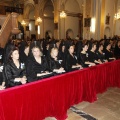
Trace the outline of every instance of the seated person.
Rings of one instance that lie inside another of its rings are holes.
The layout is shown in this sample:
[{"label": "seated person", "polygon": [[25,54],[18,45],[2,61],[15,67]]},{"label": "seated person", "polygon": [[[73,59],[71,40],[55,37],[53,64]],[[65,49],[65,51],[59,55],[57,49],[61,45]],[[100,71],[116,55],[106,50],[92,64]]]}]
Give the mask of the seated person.
[{"label": "seated person", "polygon": [[4,49],[1,47],[1,43],[0,46],[0,64],[4,63],[3,62]]},{"label": "seated person", "polygon": [[62,64],[62,66],[66,67],[65,66],[65,59],[66,55],[65,50],[65,43],[61,43],[59,48],[58,59],[60,59]]},{"label": "seated person", "polygon": [[79,64],[78,63],[77,58],[74,54],[74,47],[71,43],[68,47],[68,53],[66,57],[66,71],[72,71],[73,70],[82,68],[83,67]]},{"label": "seated person", "polygon": [[104,52],[105,54],[105,60],[106,58],[109,62],[110,61],[117,59],[114,57],[112,52],[111,51],[111,43],[108,42],[106,45]]},{"label": "seated person", "polygon": [[103,64],[103,62],[107,62],[109,61],[105,59],[105,53],[103,53],[103,44],[99,44],[98,47],[98,51],[96,52],[98,59],[100,59]]},{"label": "seated person", "polygon": [[115,47],[114,52],[115,57],[118,59],[120,59],[120,40],[116,43]]},{"label": "seated person", "polygon": [[35,46],[32,48],[32,56],[28,58],[28,61],[26,69],[28,82],[32,82],[38,80],[39,80],[49,74],[51,74],[47,71],[49,71],[48,64],[46,59],[43,55],[42,57],[42,53],[39,47]]},{"label": "seated person", "polygon": [[78,63],[81,63],[83,67],[95,66],[95,63],[93,62],[89,62],[88,57],[88,53],[87,52],[88,48],[88,44],[87,43],[83,43],[82,46],[82,50],[78,55]]},{"label": "seated person", "polygon": [[0,84],[0,90],[4,90],[5,88],[5,82],[2,82],[1,86]]},{"label": "seated person", "polygon": [[50,52],[50,58],[49,56],[48,61],[49,67],[52,72],[59,73],[65,72],[64,68],[62,66],[61,62],[58,58],[58,48],[52,48]]},{"label": "seated person", "polygon": [[20,61],[26,64],[27,64],[27,62],[29,51],[29,46],[27,45],[22,45],[19,50],[20,50],[19,54],[20,52]]},{"label": "seated person", "polygon": [[0,90],[6,89],[5,88],[5,80],[3,74],[3,65],[0,65]]},{"label": "seated person", "polygon": [[9,58],[7,63],[5,64],[3,72],[5,73],[3,73],[4,75],[6,80],[7,86],[7,87],[11,87],[23,84],[26,84],[27,80],[26,75],[25,64],[20,62],[19,59],[19,52],[18,48],[14,47],[10,49],[12,50],[10,51],[9,55],[8,59]]},{"label": "seated person", "polygon": [[103,63],[99,60],[101,59],[98,59],[96,52],[95,54],[96,48],[96,44],[94,43],[92,43],[90,51],[88,53],[88,58],[89,62],[91,62],[97,64],[101,64]]}]

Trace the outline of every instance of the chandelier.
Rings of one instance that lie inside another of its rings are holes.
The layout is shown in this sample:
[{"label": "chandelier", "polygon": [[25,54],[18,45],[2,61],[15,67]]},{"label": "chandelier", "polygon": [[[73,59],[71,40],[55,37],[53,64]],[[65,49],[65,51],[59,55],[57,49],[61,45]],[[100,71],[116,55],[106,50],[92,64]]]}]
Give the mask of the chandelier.
[{"label": "chandelier", "polygon": [[36,21],[39,23],[43,22],[42,21],[42,18],[38,17]]},{"label": "chandelier", "polygon": [[26,23],[23,19],[21,23],[22,25],[26,25]]},{"label": "chandelier", "polygon": [[60,11],[60,16],[61,18],[65,18],[67,16],[65,12],[66,11],[62,11],[61,13]]},{"label": "chandelier", "polygon": [[119,8],[116,13],[114,17],[116,19],[120,19],[120,8]]},{"label": "chandelier", "polygon": [[120,19],[120,13],[116,13],[114,17],[116,18],[114,19]]}]

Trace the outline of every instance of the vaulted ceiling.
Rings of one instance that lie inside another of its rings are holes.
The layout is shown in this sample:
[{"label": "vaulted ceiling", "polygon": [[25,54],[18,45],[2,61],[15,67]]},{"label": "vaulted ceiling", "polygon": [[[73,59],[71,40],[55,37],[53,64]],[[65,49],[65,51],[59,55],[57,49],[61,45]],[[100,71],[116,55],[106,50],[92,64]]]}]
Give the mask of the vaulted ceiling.
[{"label": "vaulted ceiling", "polygon": [[1,5],[14,6],[20,4],[24,4],[25,1],[28,1],[26,0],[0,0],[0,5]]}]

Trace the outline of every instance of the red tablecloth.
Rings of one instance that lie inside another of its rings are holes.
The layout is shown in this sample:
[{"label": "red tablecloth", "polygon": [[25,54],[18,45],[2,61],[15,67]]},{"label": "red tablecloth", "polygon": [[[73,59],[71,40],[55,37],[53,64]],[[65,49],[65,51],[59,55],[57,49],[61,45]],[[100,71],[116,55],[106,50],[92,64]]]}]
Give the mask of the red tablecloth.
[{"label": "red tablecloth", "polygon": [[67,111],[71,105],[84,101],[94,102],[96,100],[97,94],[97,93],[101,93],[105,91],[109,87],[120,87],[120,60],[117,60],[112,62],[88,68],[81,70],[79,70],[61,75],[49,78],[39,81],[20,86],[7,89],[3,91],[0,91],[0,120],[42,120],[46,117],[49,116],[53,116],[57,118],[59,120],[64,120],[67,116]]}]

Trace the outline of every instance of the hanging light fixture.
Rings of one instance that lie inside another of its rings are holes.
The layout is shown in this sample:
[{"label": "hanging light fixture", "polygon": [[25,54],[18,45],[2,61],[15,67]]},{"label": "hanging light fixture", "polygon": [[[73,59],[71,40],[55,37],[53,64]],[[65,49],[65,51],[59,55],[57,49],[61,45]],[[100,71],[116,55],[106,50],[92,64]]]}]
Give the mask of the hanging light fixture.
[{"label": "hanging light fixture", "polygon": [[120,19],[120,8],[119,7],[117,11],[116,12],[116,13],[114,17],[116,20],[119,19]]},{"label": "hanging light fixture", "polygon": [[21,23],[23,26],[26,25],[26,23],[23,19]]},{"label": "hanging light fixture", "polygon": [[39,23],[43,22],[42,21],[42,18],[40,17],[38,17],[36,21]]},{"label": "hanging light fixture", "polygon": [[114,17],[116,18],[114,19],[120,19],[120,13],[116,13]]},{"label": "hanging light fixture", "polygon": [[60,11],[60,16],[61,18],[65,18],[67,16],[65,12],[66,11],[62,11],[61,13]]}]

